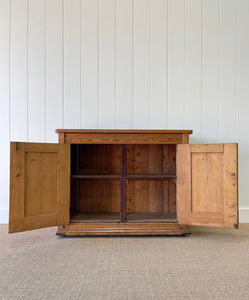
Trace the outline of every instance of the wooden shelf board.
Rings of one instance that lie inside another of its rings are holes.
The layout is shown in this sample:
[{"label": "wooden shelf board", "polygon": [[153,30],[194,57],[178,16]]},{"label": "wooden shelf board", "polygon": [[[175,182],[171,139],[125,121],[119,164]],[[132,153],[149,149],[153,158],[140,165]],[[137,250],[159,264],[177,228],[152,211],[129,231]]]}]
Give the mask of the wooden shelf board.
[{"label": "wooden shelf board", "polygon": [[71,179],[106,179],[119,180],[121,179],[121,175],[111,174],[89,174],[85,175],[71,175]]},{"label": "wooden shelf board", "polygon": [[176,175],[157,174],[128,174],[127,177],[127,179],[132,180],[172,180],[176,179]]}]

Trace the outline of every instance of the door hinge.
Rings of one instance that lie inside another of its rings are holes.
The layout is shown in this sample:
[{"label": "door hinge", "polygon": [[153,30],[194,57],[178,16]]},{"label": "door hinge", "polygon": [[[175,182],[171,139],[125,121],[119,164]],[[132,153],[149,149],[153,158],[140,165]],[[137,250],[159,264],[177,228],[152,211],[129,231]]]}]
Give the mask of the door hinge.
[{"label": "door hinge", "polygon": [[16,142],[14,142],[14,150],[17,151],[18,151],[18,143]]}]

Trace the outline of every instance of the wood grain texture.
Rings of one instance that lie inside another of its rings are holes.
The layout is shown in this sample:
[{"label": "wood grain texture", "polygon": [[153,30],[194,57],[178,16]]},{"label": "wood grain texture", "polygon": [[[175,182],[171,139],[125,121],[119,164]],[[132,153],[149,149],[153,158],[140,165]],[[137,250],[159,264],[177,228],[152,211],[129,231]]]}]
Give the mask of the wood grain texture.
[{"label": "wood grain texture", "polygon": [[127,221],[127,145],[121,145],[121,171],[120,190],[120,219],[121,223],[126,223]]},{"label": "wood grain texture", "polygon": [[[149,185],[148,181],[136,181],[135,184],[135,212],[148,212],[149,210]],[[148,145],[135,145],[135,173],[138,174],[144,174],[148,173],[149,169],[148,167],[149,149]]]},{"label": "wood grain texture", "polygon": [[120,145],[116,145],[72,145],[73,148],[78,147],[79,151],[79,156],[78,175],[71,176],[71,179],[78,180],[79,192],[79,206],[78,208],[80,212],[119,212],[120,208],[120,181],[121,177],[120,168]]},{"label": "wood grain texture", "polygon": [[[221,144],[225,152],[220,152],[220,146],[216,150],[216,145],[210,145],[210,148],[205,145],[198,145],[198,152],[191,151],[193,145],[177,145],[177,210],[178,220],[180,224],[211,226],[219,227],[238,228],[238,190],[237,157],[237,144]],[[203,150],[201,153],[201,147]]]},{"label": "wood grain texture", "polygon": [[122,133],[120,134],[134,133],[138,134],[151,133],[156,134],[154,133],[169,134],[191,134],[194,132],[191,130],[164,130],[146,129],[147,130],[139,129],[140,130],[132,129],[56,129],[56,132],[59,133],[61,132],[66,133]]},{"label": "wood grain texture", "polygon": [[119,212],[120,210],[120,180],[116,180],[108,179],[104,180],[100,179],[94,180],[85,179],[79,182],[79,202],[78,211],[81,212],[90,213]]},{"label": "wood grain texture", "polygon": [[55,213],[57,208],[57,203],[53,200],[57,198],[57,153],[36,153],[29,152],[25,154],[25,195],[24,208],[25,206],[24,217],[36,215],[48,214]]},{"label": "wood grain texture", "polygon": [[[103,223],[101,224],[108,223],[120,223],[120,214],[118,213],[76,213],[72,214],[70,219],[70,223]],[[151,224],[158,223],[172,223],[176,222],[176,214],[164,213],[129,213],[128,215],[127,213],[129,223],[153,223]]]},{"label": "wood grain texture", "polygon": [[[168,154],[166,162],[166,170],[165,168],[166,174],[172,175],[170,174],[175,175],[176,173],[176,145],[168,145]],[[170,181],[169,183],[168,181],[168,206],[169,212],[174,213],[176,212],[176,184],[174,181]]]},{"label": "wood grain texture", "polygon": [[201,153],[192,153],[191,173],[192,181],[192,212],[196,212],[207,213],[205,212],[216,213],[214,212],[222,213],[224,205],[223,204],[223,153],[205,153],[204,151]]},{"label": "wood grain texture", "polygon": [[78,144],[82,143],[89,144],[149,144],[147,143],[156,144],[175,144],[182,143],[182,138],[181,134],[160,134],[146,133],[142,134],[142,133],[138,134],[134,133],[123,134],[113,133],[94,133],[90,134],[74,133],[65,133],[65,139],[66,143],[72,144],[73,143]]},{"label": "wood grain texture", "polygon": [[59,143],[65,143],[65,134],[62,132],[60,132],[59,134],[58,141],[59,139]]},{"label": "wood grain texture", "polygon": [[204,153],[209,152],[223,152],[224,150],[224,145],[222,144],[205,144],[197,145],[199,144],[194,144],[192,145],[191,146],[191,152],[202,152],[200,153],[206,152]]},{"label": "wood grain texture", "polygon": [[225,227],[231,227],[238,228],[239,221],[238,218],[238,161],[238,144],[224,144],[224,178],[223,176],[224,183],[224,204],[225,208],[224,213],[224,223]]},{"label": "wood grain texture", "polygon": [[58,154],[57,169],[57,192],[58,198],[56,199],[57,203],[57,222],[59,225],[62,224],[68,224],[69,222],[70,204],[70,145],[67,145],[59,144]]},{"label": "wood grain texture", "polygon": [[177,175],[177,216],[179,224],[191,224],[191,158],[190,145],[177,145],[177,163],[176,167]]},{"label": "wood grain texture", "polygon": [[[128,182],[128,202],[131,206],[130,209],[133,213],[134,205],[136,208],[135,212],[169,212],[169,199],[171,199],[170,211],[174,213],[176,210],[176,190],[175,192],[176,184],[175,164],[176,150],[175,145],[145,145],[141,144],[139,145],[129,145],[128,149],[128,172],[127,176]],[[138,190],[135,193],[133,184],[135,180],[135,186]],[[144,206],[140,208],[140,200]],[[169,189],[168,181],[172,182]],[[149,207],[144,203],[148,202],[148,206]],[[170,146],[170,153],[168,150]]]},{"label": "wood grain texture", "polygon": [[[155,181],[153,180],[154,181],[149,181],[149,204],[148,211],[151,212],[162,212],[162,201],[163,183],[159,181]],[[149,155],[148,159],[149,174],[162,174],[162,145],[149,145]]]},{"label": "wood grain texture", "polygon": [[[10,206],[9,229],[9,233],[21,231],[65,224],[69,223],[70,184],[70,145],[19,143],[11,143],[11,157],[10,180]],[[32,153],[32,146],[35,148]]]},{"label": "wood grain texture", "polygon": [[[135,181],[129,181],[128,179],[127,190],[127,213],[135,212]],[[133,145],[127,145],[127,174],[135,174],[135,146]]]},{"label": "wood grain texture", "polygon": [[185,235],[190,233],[188,226],[184,225],[180,225],[175,223],[155,224],[119,224],[112,223],[108,224],[71,224],[59,227],[56,235],[75,236],[98,236],[105,235],[103,236],[112,235],[172,235]]},{"label": "wood grain texture", "polygon": [[[15,147],[14,143],[10,143],[10,190],[9,213],[9,233],[15,232],[22,231],[24,227],[24,206],[25,178],[23,172],[25,169],[25,155],[23,151],[15,151]],[[16,177],[16,174],[20,174],[23,176]]]}]

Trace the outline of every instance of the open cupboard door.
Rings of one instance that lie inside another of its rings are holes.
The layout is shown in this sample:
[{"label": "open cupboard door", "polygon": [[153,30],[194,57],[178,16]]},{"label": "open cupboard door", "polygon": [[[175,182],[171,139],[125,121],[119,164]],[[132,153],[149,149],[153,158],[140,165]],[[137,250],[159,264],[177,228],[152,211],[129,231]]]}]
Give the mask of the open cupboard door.
[{"label": "open cupboard door", "polygon": [[234,228],[238,228],[238,168],[237,164],[238,148],[238,144],[202,144],[198,145],[184,144],[177,145],[177,214],[179,224],[186,225],[197,225],[221,227]]},{"label": "open cupboard door", "polygon": [[11,142],[10,149],[10,200],[9,223],[9,233],[24,231],[28,230],[61,225],[69,223],[70,187],[70,145],[64,144],[21,143]]}]

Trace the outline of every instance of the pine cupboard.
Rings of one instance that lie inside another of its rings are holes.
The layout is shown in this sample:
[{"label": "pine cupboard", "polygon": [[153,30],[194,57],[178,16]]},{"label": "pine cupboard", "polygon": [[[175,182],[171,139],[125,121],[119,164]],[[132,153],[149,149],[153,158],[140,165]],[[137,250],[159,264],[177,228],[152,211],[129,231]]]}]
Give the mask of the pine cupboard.
[{"label": "pine cupboard", "polygon": [[82,130],[58,129],[59,144],[11,142],[10,169],[10,201],[9,232],[11,233],[51,226],[58,226],[57,234],[69,236],[110,235],[184,235],[190,233],[188,225],[196,225],[238,228],[238,144],[189,144],[189,136],[192,130]]}]

